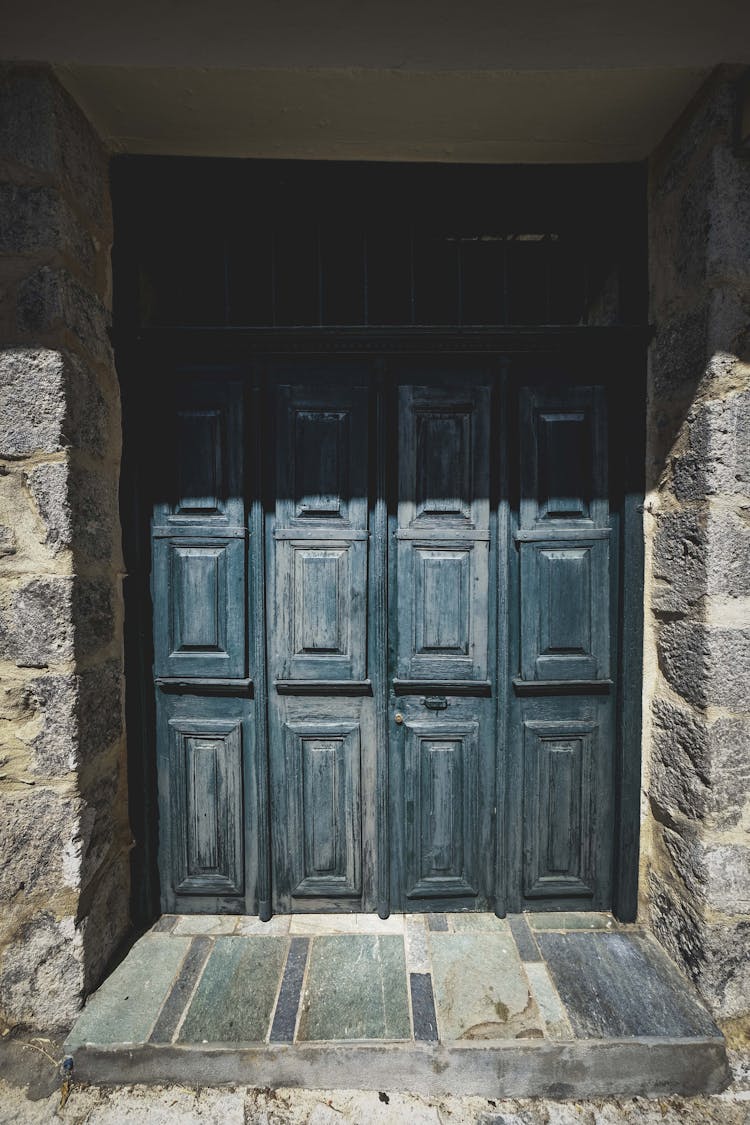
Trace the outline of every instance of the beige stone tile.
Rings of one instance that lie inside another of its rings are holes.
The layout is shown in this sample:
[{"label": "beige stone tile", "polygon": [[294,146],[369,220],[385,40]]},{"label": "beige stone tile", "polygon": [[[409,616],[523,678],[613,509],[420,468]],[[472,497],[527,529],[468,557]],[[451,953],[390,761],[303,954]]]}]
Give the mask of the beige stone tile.
[{"label": "beige stone tile", "polygon": [[292,915],[289,930],[290,935],[306,935],[310,936],[344,934],[354,934],[358,933],[357,920],[357,914],[311,914]]},{"label": "beige stone tile", "polygon": [[238,936],[285,936],[289,931],[291,916],[287,915],[275,915],[267,922],[261,921],[258,917],[250,916],[240,917],[235,932]]},{"label": "beige stone tile", "polygon": [[543,1037],[543,1023],[510,933],[487,932],[459,933],[431,932],[430,937],[434,991],[440,1040],[500,1040]]},{"label": "beige stone tile", "polygon": [[172,932],[178,935],[188,936],[197,935],[228,935],[233,933],[237,924],[238,917],[234,915],[180,915]]},{"label": "beige stone tile", "polygon": [[364,934],[385,934],[400,935],[404,933],[404,915],[392,914],[386,919],[382,919],[376,914],[357,914],[357,932]]},{"label": "beige stone tile", "polygon": [[424,915],[417,914],[405,916],[405,932],[407,967],[409,973],[430,973],[430,960],[426,919]]}]

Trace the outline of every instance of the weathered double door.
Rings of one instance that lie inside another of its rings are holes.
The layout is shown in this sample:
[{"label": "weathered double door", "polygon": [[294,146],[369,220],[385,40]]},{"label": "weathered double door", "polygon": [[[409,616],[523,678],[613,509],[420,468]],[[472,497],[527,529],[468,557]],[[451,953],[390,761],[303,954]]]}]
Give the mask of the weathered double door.
[{"label": "weathered double door", "polygon": [[269,362],[249,378],[240,372],[205,372],[174,381],[162,465],[166,492],[154,506],[152,579],[160,799],[161,876],[164,907],[171,910],[464,910],[559,904],[584,908],[607,906],[611,880],[613,722],[610,653],[613,625],[612,524],[607,496],[606,395],[596,386],[553,386],[539,379],[511,387],[502,366],[472,362],[447,365],[350,361]]}]

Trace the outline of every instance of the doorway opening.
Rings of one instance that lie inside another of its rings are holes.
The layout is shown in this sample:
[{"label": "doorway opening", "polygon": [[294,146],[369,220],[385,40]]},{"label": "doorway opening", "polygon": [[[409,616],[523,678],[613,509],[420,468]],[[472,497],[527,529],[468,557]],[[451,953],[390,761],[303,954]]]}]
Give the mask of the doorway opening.
[{"label": "doorway opening", "polygon": [[610,910],[627,920],[635,915],[640,738],[641,500],[644,341],[641,174],[633,168],[529,169],[292,165],[126,159],[115,175],[118,363],[123,378],[126,448],[123,496],[128,532],[129,715],[136,830],[138,912],[257,913],[323,911]]}]

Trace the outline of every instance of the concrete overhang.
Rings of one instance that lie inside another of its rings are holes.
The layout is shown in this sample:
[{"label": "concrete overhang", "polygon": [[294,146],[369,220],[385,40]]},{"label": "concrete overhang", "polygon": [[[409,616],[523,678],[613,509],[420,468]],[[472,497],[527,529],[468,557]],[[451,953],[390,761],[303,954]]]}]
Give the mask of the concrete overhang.
[{"label": "concrete overhang", "polygon": [[647,157],[716,64],[750,62],[750,4],[745,0],[568,0],[385,0],[225,0],[218,6],[195,0],[132,0],[127,6],[106,0],[71,0],[62,8],[48,0],[0,0],[4,58],[50,62],[114,151],[192,155],[462,161],[627,161]]},{"label": "concrete overhang", "polygon": [[114,151],[150,154],[289,158],[514,162],[596,162],[641,160],[650,153],[705,78],[705,69],[484,72],[413,72],[352,69],[297,70],[287,69],[236,70],[70,66],[57,69],[60,77]]}]

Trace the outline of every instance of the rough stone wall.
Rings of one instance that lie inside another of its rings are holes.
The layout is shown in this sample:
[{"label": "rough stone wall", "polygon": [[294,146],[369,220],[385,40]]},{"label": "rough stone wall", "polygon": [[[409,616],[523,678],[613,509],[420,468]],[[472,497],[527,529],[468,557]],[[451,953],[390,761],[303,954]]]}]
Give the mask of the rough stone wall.
[{"label": "rough stone wall", "polygon": [[85,992],[95,985],[128,925],[129,873],[124,757],[122,654],[121,553],[117,494],[120,451],[119,395],[109,340],[111,218],[106,155],[89,124],[49,71],[40,68],[4,67],[0,74],[0,590],[0,1021],[53,1029],[71,1022]]},{"label": "rough stone wall", "polygon": [[657,330],[650,357],[648,429],[646,672],[644,722],[646,812],[641,887],[642,911],[669,952],[682,962],[727,1030],[750,1026],[750,395],[750,161],[732,152],[733,98],[732,75],[717,74],[672,132],[650,164],[651,318]]}]

